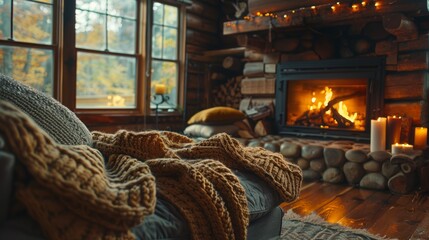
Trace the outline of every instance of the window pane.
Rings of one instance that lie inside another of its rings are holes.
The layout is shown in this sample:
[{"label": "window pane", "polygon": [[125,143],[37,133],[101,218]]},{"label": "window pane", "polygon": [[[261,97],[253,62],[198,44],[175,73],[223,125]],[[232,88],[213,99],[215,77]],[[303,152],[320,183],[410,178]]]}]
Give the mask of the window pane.
[{"label": "window pane", "polygon": [[177,30],[178,29],[165,27],[164,30],[164,35],[163,46],[164,44],[163,50],[164,50],[162,59],[163,58],[164,59],[176,60],[177,58],[177,45],[178,47],[177,40]]},{"label": "window pane", "polygon": [[[76,0],[76,8],[83,10],[97,11],[98,12],[105,13],[106,9],[106,0]],[[129,0],[125,0],[127,1]]]},{"label": "window pane", "polygon": [[52,28],[53,22],[52,17],[53,13],[52,9],[52,5],[42,4],[28,1],[18,0],[14,0],[13,29],[13,39],[26,42],[52,44]]},{"label": "window pane", "polygon": [[164,10],[163,4],[156,2],[155,2],[153,6],[153,20],[155,24],[163,24]]},{"label": "window pane", "polygon": [[78,52],[77,61],[77,89],[76,104],[77,108],[136,108],[136,58],[122,57],[88,53]]},{"label": "window pane", "polygon": [[162,58],[162,54],[163,40],[162,31],[163,27],[158,26],[154,25],[156,26],[153,26],[152,41],[152,57],[158,58]]},{"label": "window pane", "polygon": [[164,25],[168,26],[177,27],[178,25],[178,8],[174,6],[164,5],[166,7],[164,8],[165,14]]},{"label": "window pane", "polygon": [[53,52],[50,50],[46,50],[30,48],[0,46],[0,72],[13,77],[13,78],[33,87],[52,96],[53,94]]},{"label": "window pane", "polygon": [[0,38],[3,39],[8,39],[11,37],[10,34],[11,33],[10,28],[10,20],[11,14],[10,16],[11,10],[11,0],[0,0]]},{"label": "window pane", "polygon": [[[155,84],[165,84],[167,88],[166,95],[169,96],[169,101],[159,106],[162,108],[177,108],[178,78],[178,70],[177,63],[164,61],[152,60],[152,71],[151,92],[152,96],[155,92]],[[151,108],[155,108],[155,105],[151,103]]]},{"label": "window pane", "polygon": [[108,11],[110,15],[112,15],[130,18],[135,19],[136,17],[136,12],[137,8],[136,1],[126,0],[108,0]]},{"label": "window pane", "polygon": [[135,53],[135,49],[136,43],[135,39],[136,37],[136,28],[135,21],[116,17],[108,17],[108,43],[109,43],[108,47],[110,51],[125,53]]},{"label": "window pane", "polygon": [[76,10],[76,26],[75,24],[76,32],[76,47],[87,48],[97,50],[105,50],[106,48],[105,33],[106,35],[105,24],[105,15],[100,14],[86,11]]}]

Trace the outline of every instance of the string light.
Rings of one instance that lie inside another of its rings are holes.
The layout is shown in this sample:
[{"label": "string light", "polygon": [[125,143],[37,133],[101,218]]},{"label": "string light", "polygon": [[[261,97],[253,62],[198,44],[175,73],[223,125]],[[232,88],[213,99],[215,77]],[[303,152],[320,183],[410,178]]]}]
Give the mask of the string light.
[{"label": "string light", "polygon": [[251,14],[243,17],[246,21],[256,21],[255,17],[268,17],[282,21],[286,20],[290,22],[294,20],[296,13],[299,18],[308,17],[308,10],[312,11],[312,17],[322,12],[324,12],[323,9],[327,9],[334,14],[343,14],[354,13],[362,11],[366,9],[371,10],[378,10],[382,5],[382,0],[355,0],[349,4],[345,4],[339,1],[332,3],[323,4],[319,5],[314,5],[307,7],[301,7],[296,9],[292,9],[280,12],[280,16],[273,12],[263,12],[259,11],[254,15]]},{"label": "string light", "polygon": [[377,9],[381,6],[381,2],[377,1],[374,3],[374,5],[376,8]]}]

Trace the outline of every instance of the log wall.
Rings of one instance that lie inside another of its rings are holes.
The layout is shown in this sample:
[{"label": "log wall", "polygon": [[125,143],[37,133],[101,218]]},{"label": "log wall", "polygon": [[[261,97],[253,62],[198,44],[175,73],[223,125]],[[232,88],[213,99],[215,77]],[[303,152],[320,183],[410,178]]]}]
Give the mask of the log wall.
[{"label": "log wall", "polygon": [[[272,52],[280,54],[280,62],[295,61],[316,61],[322,59],[343,59],[357,57],[385,56],[386,62],[385,68],[386,74],[384,81],[384,115],[396,115],[412,117],[415,125],[429,126],[428,100],[429,84],[429,16],[408,18],[401,14],[397,14],[371,22],[358,21],[354,24],[346,26],[336,26],[319,28],[312,31],[303,30],[278,32],[272,33],[275,37],[272,41]],[[409,30],[394,31],[391,23],[396,16],[401,21],[405,19],[411,26]],[[405,38],[403,35],[403,31],[412,31]],[[387,32],[385,24],[389,27]],[[245,46],[251,48],[253,46]]]},{"label": "log wall", "polygon": [[186,94],[186,106],[185,119],[187,119],[197,112],[209,106],[210,95],[208,70],[212,61],[209,59],[203,56],[205,51],[220,48],[221,32],[220,24],[221,8],[220,0],[194,0],[192,4],[187,7],[187,15],[186,19],[187,25],[186,38],[186,51],[188,59],[188,64],[186,78],[187,83]]}]

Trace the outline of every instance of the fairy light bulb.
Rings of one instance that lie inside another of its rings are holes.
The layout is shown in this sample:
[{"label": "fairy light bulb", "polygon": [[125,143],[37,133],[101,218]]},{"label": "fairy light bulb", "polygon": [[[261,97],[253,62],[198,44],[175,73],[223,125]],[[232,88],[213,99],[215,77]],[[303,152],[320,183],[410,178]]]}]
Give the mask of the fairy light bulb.
[{"label": "fairy light bulb", "polygon": [[364,1],[363,2],[362,0],[361,5],[365,7],[367,3]]},{"label": "fairy light bulb", "polygon": [[331,5],[332,12],[335,12],[336,11],[336,7],[333,5],[332,7]]},{"label": "fairy light bulb", "polygon": [[358,4],[353,4],[352,6],[352,10],[353,12],[357,12],[359,9],[359,8]]},{"label": "fairy light bulb", "polygon": [[377,1],[374,3],[374,6],[377,8],[375,9],[379,9],[381,6],[381,2]]}]

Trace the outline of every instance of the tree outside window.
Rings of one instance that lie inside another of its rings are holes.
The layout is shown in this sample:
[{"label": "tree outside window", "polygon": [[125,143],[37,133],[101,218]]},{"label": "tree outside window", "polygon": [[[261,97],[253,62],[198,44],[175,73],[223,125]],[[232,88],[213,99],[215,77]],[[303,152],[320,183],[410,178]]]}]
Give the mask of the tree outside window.
[{"label": "tree outside window", "polygon": [[0,72],[7,75],[11,76],[17,80],[31,86],[52,96],[54,95],[54,53],[55,49],[53,45],[53,4],[52,0],[40,0],[36,1],[16,0],[0,0]]},{"label": "tree outside window", "polygon": [[137,62],[136,45],[138,40],[137,35],[137,1],[109,0],[76,0],[76,28],[77,68],[76,91],[76,108],[135,108],[137,101],[136,87],[137,85]]}]

